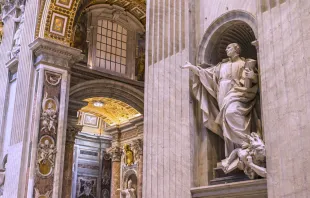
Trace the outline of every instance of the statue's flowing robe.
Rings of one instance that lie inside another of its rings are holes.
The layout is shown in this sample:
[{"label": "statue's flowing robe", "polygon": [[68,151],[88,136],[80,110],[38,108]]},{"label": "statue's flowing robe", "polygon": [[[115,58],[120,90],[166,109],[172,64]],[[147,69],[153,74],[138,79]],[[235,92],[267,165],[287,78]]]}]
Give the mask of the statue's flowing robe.
[{"label": "statue's flowing robe", "polygon": [[203,114],[203,122],[204,126],[224,139],[225,143],[226,156],[228,156],[235,147],[235,145],[241,145],[245,138],[245,134],[250,134],[251,130],[253,130],[253,118],[252,111],[256,101],[255,99],[257,94],[258,85],[256,84],[249,88],[244,87],[244,68],[245,62],[241,60],[235,63],[227,62],[229,63],[219,63],[218,65],[204,69],[199,66],[199,75],[195,75],[193,82],[193,94],[198,101]]},{"label": "statue's flowing robe", "polygon": [[126,189],[122,191],[123,197],[126,198],[136,198],[135,189],[131,188],[132,189]]}]

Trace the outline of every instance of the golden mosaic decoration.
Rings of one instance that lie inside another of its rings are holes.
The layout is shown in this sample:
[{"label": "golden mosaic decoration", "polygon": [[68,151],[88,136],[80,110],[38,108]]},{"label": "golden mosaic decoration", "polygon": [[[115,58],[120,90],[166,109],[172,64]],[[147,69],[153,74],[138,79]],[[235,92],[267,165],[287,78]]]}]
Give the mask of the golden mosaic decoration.
[{"label": "golden mosaic decoration", "polygon": [[[81,111],[86,113],[90,113],[99,117],[103,119],[107,124],[112,125],[118,125],[127,122],[131,119],[135,117],[137,117],[141,115],[138,111],[129,105],[121,101],[115,99],[102,97],[94,97],[96,98],[92,98],[84,100],[84,101],[89,102],[87,106],[82,108]],[[93,104],[96,102],[102,102],[104,106],[100,107],[97,107]]]},{"label": "golden mosaic decoration", "polygon": [[[81,5],[81,0],[51,0],[46,18],[44,34],[44,38],[51,39],[63,44],[68,45],[72,45],[74,28],[73,26],[76,15],[78,9],[83,9],[91,5],[105,3],[103,4],[117,5],[123,8],[137,18],[144,26],[146,19],[146,0],[91,0],[87,1],[86,5]],[[44,6],[47,0],[42,0],[40,12],[38,18],[38,22],[36,28],[36,37],[38,37],[41,30],[41,21],[44,14]],[[54,13],[61,15],[68,18],[65,23],[61,25],[59,24],[52,23],[52,17]],[[58,31],[51,32],[52,29],[56,28],[61,28],[61,27],[65,28],[63,36],[54,32]],[[60,25],[59,27],[55,26]]]}]

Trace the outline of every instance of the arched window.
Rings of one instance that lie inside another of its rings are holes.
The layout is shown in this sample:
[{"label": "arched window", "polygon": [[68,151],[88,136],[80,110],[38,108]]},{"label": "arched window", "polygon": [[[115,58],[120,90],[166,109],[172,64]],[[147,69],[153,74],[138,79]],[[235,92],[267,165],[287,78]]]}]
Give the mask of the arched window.
[{"label": "arched window", "polygon": [[95,66],[119,73],[124,74],[126,73],[127,43],[127,29],[116,23],[106,20],[99,19],[97,25],[96,48]]}]

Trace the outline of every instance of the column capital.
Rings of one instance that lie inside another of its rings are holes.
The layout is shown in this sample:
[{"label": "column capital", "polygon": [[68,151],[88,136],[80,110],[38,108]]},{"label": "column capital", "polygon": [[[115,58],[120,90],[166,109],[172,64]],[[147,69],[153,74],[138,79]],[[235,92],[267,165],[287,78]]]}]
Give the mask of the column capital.
[{"label": "column capital", "polygon": [[67,127],[66,138],[66,142],[70,143],[74,143],[75,141],[75,137],[77,133],[81,131],[83,127],[82,125],[78,125],[68,124]]},{"label": "column capital", "polygon": [[122,148],[121,150],[121,148],[117,146],[112,146],[114,147],[107,148],[106,151],[110,156],[113,162],[121,161]]},{"label": "column capital", "polygon": [[62,68],[69,69],[72,64],[79,61],[83,59],[82,51],[78,49],[58,43],[45,39],[41,38],[37,38],[36,40],[29,45],[30,49],[34,52],[35,58],[35,65],[37,65],[41,63],[57,66]]}]

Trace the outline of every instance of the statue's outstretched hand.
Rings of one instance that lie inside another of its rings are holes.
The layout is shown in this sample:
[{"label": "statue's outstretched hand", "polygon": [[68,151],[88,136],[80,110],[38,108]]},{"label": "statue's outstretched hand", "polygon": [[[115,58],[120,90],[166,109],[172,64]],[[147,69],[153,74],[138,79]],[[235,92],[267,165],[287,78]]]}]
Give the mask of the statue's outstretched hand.
[{"label": "statue's outstretched hand", "polygon": [[185,65],[179,67],[182,69],[189,69],[193,67],[194,65],[193,66],[190,62],[186,61],[185,64]]}]

